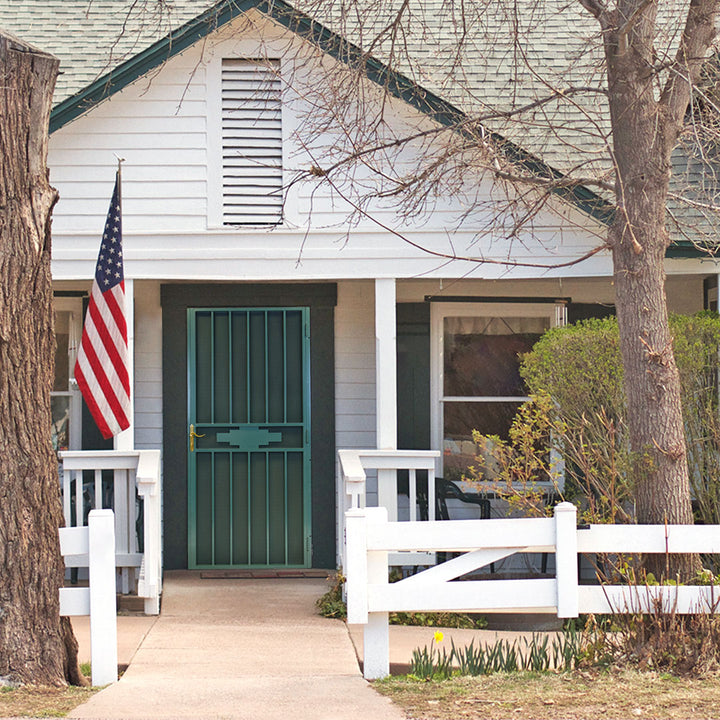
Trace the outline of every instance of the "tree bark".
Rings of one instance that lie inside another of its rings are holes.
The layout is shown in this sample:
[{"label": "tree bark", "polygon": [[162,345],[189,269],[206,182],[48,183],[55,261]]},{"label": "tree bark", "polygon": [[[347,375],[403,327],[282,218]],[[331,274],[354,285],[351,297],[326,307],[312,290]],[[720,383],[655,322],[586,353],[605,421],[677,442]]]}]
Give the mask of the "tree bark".
[{"label": "tree bark", "polygon": [[0,675],[22,682],[61,685],[70,680],[81,682],[77,659],[77,647],[68,618],[59,617],[59,589],[63,584],[64,566],[59,547],[58,529],[63,522],[56,458],[52,450],[50,397],[54,366],[54,337],[50,259],[51,254],[50,217],[58,194],[49,184],[47,166],[48,124],[59,61],[0,31],[0,565]]},{"label": "tree bark", "polygon": [[[664,256],[669,243],[665,214],[670,175],[670,157],[680,132],[690,93],[675,92],[654,98],[658,80],[654,70],[653,42],[656,30],[656,4],[633,0],[621,0],[615,11],[602,15],[608,78],[608,99],[612,125],[617,187],[617,212],[608,237],[613,256],[616,302],[633,464],[637,522],[692,524],[691,496],[680,395],[680,386],[668,322],[665,289]],[[646,560],[646,568],[658,576],[691,576],[700,566],[695,556],[651,557]]]}]

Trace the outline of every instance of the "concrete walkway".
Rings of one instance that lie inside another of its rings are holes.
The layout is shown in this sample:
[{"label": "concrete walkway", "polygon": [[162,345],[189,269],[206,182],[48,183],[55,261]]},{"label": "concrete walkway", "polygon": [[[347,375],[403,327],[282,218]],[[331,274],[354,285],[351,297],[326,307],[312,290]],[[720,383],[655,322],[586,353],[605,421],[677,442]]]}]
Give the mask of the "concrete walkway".
[{"label": "concrete walkway", "polygon": [[[119,661],[130,665],[119,682],[105,689],[68,715],[74,718],[244,718],[251,720],[368,720],[401,720],[406,716],[362,679],[346,624],[317,616],[314,602],[327,588],[326,580],[310,579],[201,579],[198,573],[176,572],[165,575],[162,614],[157,618],[119,618]],[[81,627],[81,654],[85,651]]]}]

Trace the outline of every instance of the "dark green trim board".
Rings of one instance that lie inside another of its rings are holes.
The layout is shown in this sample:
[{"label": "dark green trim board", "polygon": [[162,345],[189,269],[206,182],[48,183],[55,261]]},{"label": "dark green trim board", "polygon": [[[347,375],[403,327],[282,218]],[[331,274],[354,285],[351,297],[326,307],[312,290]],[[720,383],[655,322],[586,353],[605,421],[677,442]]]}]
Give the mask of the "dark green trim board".
[{"label": "dark green trim board", "polygon": [[430,305],[426,303],[399,303],[396,308],[397,338],[397,393],[398,449],[419,449],[426,450],[430,448],[431,409],[430,404]]},{"label": "dark green trim board", "polygon": [[336,284],[232,284],[219,283],[215,284],[168,284],[161,287],[163,338],[163,467],[164,567],[168,569],[183,569],[188,567],[187,416],[188,408],[187,317],[189,308],[234,308],[308,307],[310,317],[311,453],[310,488],[312,539],[311,566],[317,568],[334,568],[336,557],[335,544],[336,492],[335,486],[334,315],[337,293]]}]

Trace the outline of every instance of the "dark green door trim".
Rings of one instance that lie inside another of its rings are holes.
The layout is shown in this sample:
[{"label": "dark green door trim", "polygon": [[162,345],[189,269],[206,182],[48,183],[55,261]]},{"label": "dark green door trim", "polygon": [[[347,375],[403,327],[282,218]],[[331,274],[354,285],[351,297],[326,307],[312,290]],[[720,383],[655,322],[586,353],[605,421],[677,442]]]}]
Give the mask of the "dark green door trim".
[{"label": "dark green door trim", "polygon": [[334,338],[334,309],[338,292],[334,283],[282,284],[169,284],[161,286],[163,333],[163,454],[164,567],[168,569],[188,568],[187,455],[187,309],[193,307],[308,307],[310,315],[310,367],[312,428],[310,441],[312,449],[311,480],[311,517],[313,544],[311,552],[311,566],[317,568],[334,568],[336,555],[335,543],[336,501],[335,476]]}]

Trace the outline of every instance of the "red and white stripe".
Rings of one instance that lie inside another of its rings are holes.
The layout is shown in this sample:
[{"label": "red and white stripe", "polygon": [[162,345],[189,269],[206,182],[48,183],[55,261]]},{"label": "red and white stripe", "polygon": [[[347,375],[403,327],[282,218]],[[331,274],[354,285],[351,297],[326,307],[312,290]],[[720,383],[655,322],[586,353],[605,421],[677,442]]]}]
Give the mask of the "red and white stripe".
[{"label": "red and white stripe", "polygon": [[95,280],[93,285],[75,369],[75,378],[90,411],[103,437],[108,439],[129,427],[131,410],[128,365],[128,351],[124,281],[103,293]]}]

